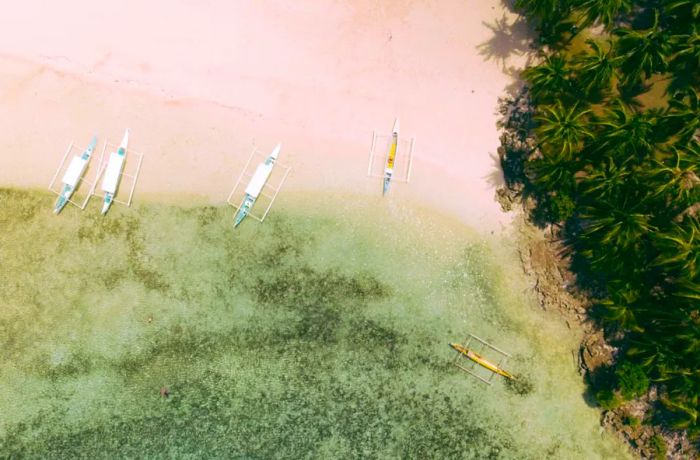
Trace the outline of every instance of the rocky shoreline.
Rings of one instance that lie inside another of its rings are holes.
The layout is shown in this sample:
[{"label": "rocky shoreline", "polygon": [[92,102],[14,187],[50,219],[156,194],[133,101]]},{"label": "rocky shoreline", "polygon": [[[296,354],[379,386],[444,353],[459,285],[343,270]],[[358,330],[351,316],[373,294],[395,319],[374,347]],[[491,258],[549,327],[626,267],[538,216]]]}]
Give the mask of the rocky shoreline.
[{"label": "rocky shoreline", "polygon": [[[598,327],[587,315],[587,310],[592,301],[574,290],[574,276],[566,267],[566,260],[561,257],[561,246],[552,236],[530,224],[523,217],[519,222],[519,235],[518,248],[523,270],[529,280],[539,304],[545,310],[558,312],[569,329],[580,329],[583,333],[578,352],[571,352],[581,375],[590,386],[598,371],[613,364],[618,350],[606,341],[604,330]],[[648,423],[648,414],[658,400],[658,388],[652,385],[647,394],[612,410],[602,410],[600,422],[601,426],[613,432],[630,446],[631,451],[639,458],[648,459],[659,458],[654,442],[656,436],[662,437],[666,447],[665,458],[678,460],[698,458],[690,442],[683,432],[668,431]],[[585,397],[590,405],[597,405],[593,395],[589,394]]]},{"label": "rocky shoreline", "polygon": [[[583,334],[578,352],[571,351],[581,375],[588,385],[586,400],[592,406],[599,407],[591,389],[595,387],[596,379],[614,364],[618,349],[610,344],[605,330],[590,317],[589,309],[594,303],[593,298],[576,288],[576,275],[569,270],[570,265],[559,237],[558,227],[550,225],[542,229],[531,223],[527,217],[535,205],[534,201],[525,197],[516,183],[508,180],[508,175],[525,174],[520,165],[522,156],[538,155],[531,133],[532,106],[529,102],[526,87],[515,98],[502,100],[501,111],[503,118],[501,125],[503,130],[499,154],[506,176],[506,186],[497,190],[496,198],[505,212],[517,212],[518,248],[524,273],[529,280],[540,306],[545,310],[559,312],[567,327],[580,329]],[[650,416],[653,408],[658,402],[660,389],[652,384],[645,395],[611,410],[601,410],[601,426],[613,432],[628,445],[635,456],[645,459],[694,459],[700,457],[684,432],[667,430],[653,423]]]}]

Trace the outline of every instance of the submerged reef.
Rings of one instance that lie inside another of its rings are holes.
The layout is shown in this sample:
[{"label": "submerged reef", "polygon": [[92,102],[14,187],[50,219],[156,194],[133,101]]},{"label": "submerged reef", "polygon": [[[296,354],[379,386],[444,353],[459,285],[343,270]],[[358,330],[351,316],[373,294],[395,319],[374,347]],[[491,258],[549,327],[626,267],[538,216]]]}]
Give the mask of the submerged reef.
[{"label": "submerged reef", "polygon": [[[51,214],[51,196],[40,192],[0,189],[0,221],[7,229],[0,237],[0,252],[4,265],[0,287],[0,388],[0,457],[89,458],[189,456],[264,458],[334,457],[473,458],[624,457],[616,445],[598,435],[595,413],[582,401],[574,369],[569,369],[566,330],[537,326],[541,312],[524,304],[511,270],[518,262],[504,259],[487,242],[450,235],[420,239],[420,230],[361,208],[362,222],[349,213],[311,213],[292,203],[260,225],[247,222],[234,232],[229,208],[145,205],[132,209],[115,208],[104,218],[94,209],[67,209],[58,217]],[[446,343],[462,339],[470,330],[513,350],[515,357],[508,364],[524,383],[507,387],[498,379],[488,388],[450,364],[454,356]],[[381,234],[401,235],[388,242]]]}]

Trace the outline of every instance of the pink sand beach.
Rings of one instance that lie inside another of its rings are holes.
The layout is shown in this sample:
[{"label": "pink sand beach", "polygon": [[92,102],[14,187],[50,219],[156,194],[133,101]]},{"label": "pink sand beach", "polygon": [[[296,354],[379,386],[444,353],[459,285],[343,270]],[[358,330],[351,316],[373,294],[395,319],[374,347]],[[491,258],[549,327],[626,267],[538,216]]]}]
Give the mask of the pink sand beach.
[{"label": "pink sand beach", "polygon": [[0,185],[46,187],[70,140],[84,146],[93,134],[117,143],[125,127],[131,130],[131,147],[145,154],[136,200],[166,194],[189,196],[212,203],[223,203],[253,147],[268,151],[280,140],[284,145],[279,161],[294,168],[284,190],[346,192],[381,195],[381,180],[366,176],[373,131],[388,134],[396,117],[401,117],[401,136],[416,138],[411,183],[393,185],[387,200],[409,201],[447,213],[480,230],[500,229],[508,219],[494,199],[495,188],[501,180],[498,162],[497,99],[513,81],[511,68],[519,63],[517,53],[503,61],[490,58],[497,21],[512,19],[498,0],[382,1],[366,0],[313,2],[220,0],[171,2],[166,0],[105,2],[74,0],[51,2],[29,0],[15,4],[0,17],[0,103],[3,119],[0,125]]}]

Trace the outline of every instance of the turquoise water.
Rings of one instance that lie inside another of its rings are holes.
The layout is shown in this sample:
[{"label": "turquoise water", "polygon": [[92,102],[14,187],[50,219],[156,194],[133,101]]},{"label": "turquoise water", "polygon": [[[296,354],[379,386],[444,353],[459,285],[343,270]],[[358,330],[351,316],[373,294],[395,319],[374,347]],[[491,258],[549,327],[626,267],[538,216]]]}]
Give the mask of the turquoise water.
[{"label": "turquoise water", "polygon": [[[444,217],[379,198],[293,196],[281,201],[262,226],[251,219],[233,232],[231,207],[184,207],[150,204],[128,209],[117,207],[104,219],[93,202],[84,213],[70,207],[57,217],[51,214],[53,198],[46,193],[0,189],[0,255],[3,265],[0,287],[0,457],[88,457],[93,458],[198,456],[236,458],[626,458],[623,447],[598,429],[598,411],[587,406],[571,354],[578,337],[533,304],[509,239],[476,233]],[[505,366],[520,377],[517,385],[507,385],[499,377],[490,388],[452,365],[455,354],[446,344],[463,340],[469,331],[514,354]],[[163,398],[158,390],[167,385],[171,396]]]}]

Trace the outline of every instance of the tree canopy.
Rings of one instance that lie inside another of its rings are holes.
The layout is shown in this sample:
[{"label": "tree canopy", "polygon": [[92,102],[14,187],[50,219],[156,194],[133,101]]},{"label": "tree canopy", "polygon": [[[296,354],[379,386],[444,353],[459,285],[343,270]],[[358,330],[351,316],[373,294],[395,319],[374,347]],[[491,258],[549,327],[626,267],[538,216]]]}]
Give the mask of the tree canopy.
[{"label": "tree canopy", "polygon": [[516,0],[515,5],[537,29],[541,60],[522,73],[535,114],[527,128],[537,141],[525,155],[519,152],[523,165],[517,169],[505,154],[510,170],[525,172],[516,179],[537,204],[532,211],[534,221],[558,225],[582,288],[594,293],[603,326],[612,331],[620,351],[609,386],[596,390],[603,407],[617,407],[616,393],[627,399],[642,395],[651,383],[661,390],[663,419],[669,428],[685,429],[693,438],[700,439],[700,210],[700,4],[695,0]]}]

